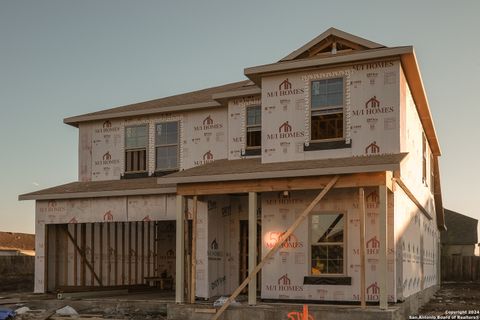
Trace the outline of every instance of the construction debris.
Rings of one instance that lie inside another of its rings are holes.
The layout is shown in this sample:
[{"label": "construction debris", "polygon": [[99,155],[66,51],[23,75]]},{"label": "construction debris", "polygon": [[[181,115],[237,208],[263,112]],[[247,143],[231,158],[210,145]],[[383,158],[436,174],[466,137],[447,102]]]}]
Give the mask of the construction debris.
[{"label": "construction debris", "polygon": [[62,308],[57,310],[56,313],[57,314],[63,316],[74,316],[78,315],[78,312],[73,308],[67,305],[68,306],[66,306]]}]

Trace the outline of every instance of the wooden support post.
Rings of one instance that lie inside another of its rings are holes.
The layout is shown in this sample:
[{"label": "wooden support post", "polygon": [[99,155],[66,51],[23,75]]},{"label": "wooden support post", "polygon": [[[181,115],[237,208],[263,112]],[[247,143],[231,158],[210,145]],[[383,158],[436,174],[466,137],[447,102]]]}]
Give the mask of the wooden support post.
[{"label": "wooden support post", "polygon": [[141,274],[140,283],[144,284],[145,272],[145,226],[146,222],[142,221],[141,224]]},{"label": "wooden support post", "polygon": [[86,224],[84,223],[82,224],[81,225],[81,258],[82,256],[81,263],[81,278],[80,276],[82,286],[86,286],[86,264],[87,260],[85,255],[86,245]]},{"label": "wooden support post", "polygon": [[100,245],[99,250],[99,276],[103,283],[103,267],[104,259],[103,261],[104,250],[104,246],[103,233],[104,223],[99,223],[99,241]]},{"label": "wooden support post", "polygon": [[139,257],[138,250],[139,234],[138,229],[139,231],[138,225],[138,221],[135,222],[135,238],[134,236],[135,242],[135,253],[134,251],[135,256],[134,279],[133,284],[137,284],[138,282],[138,271]]},{"label": "wooden support post", "polygon": [[366,308],[366,281],[365,276],[366,278],[365,257],[365,212],[366,214],[364,188],[359,188],[359,210],[360,232],[360,296],[361,308],[364,309]]},{"label": "wooden support post", "polygon": [[185,203],[184,196],[178,195],[176,197],[176,272],[175,303],[184,303],[185,267],[185,242],[184,229]]},{"label": "wooden support post", "polygon": [[192,212],[192,238],[191,259],[192,263],[191,264],[191,286],[190,299],[190,303],[195,304],[196,290],[196,248],[197,226],[197,215],[198,201],[198,197],[194,195],[193,199]]},{"label": "wooden support post", "polygon": [[121,243],[122,249],[121,268],[121,284],[124,285],[125,285],[125,260],[126,262],[125,254],[126,250],[125,249],[125,223],[123,222],[121,222],[122,229],[121,232]]},{"label": "wooden support post", "polygon": [[387,222],[387,189],[385,185],[379,185],[379,230],[380,228],[379,235],[380,246],[379,253],[379,284],[380,298],[379,296],[380,304],[380,309],[387,309],[388,305],[387,278],[388,280],[387,271],[387,247],[388,249],[387,240],[387,231],[388,227]]},{"label": "wooden support post", "polygon": [[59,225],[54,225],[55,235],[55,254],[54,252],[55,258],[55,283],[53,289],[59,288],[60,284],[60,255],[61,249],[60,251],[59,231]]},{"label": "wooden support post", "polygon": [[[92,265],[93,270],[95,270],[95,261],[94,257],[95,251],[95,223],[91,223],[90,226],[90,241],[91,257],[90,261]],[[94,286],[94,278],[92,273],[90,277],[91,279],[91,286]]]},{"label": "wooden support post", "polygon": [[[74,246],[74,254],[73,252],[74,259],[73,264],[74,262],[73,270],[74,268],[74,286],[77,286],[78,284],[78,254],[76,250],[75,249],[77,244],[78,234],[77,228],[77,224],[73,224],[74,233],[72,242]],[[66,228],[67,233],[67,237],[69,232],[68,227],[69,225],[67,225],[67,230]]]},{"label": "wooden support post", "polygon": [[271,258],[277,253],[281,246],[292,234],[308,216],[313,209],[325,195],[335,184],[340,176],[336,175],[330,181],[320,193],[314,199],[280,238],[270,251],[266,254],[260,262],[249,274],[249,275],[237,289],[232,294],[218,311],[212,318],[212,320],[216,320],[219,318],[232,302],[250,282],[267,262]]},{"label": "wooden support post", "polygon": [[[257,192],[249,192],[248,213],[249,230],[248,237],[248,267],[249,273],[250,275],[255,268],[257,260]],[[257,278],[255,274],[248,285],[248,305],[256,305],[257,295]]]},{"label": "wooden support post", "polygon": [[125,222],[127,223],[128,231],[128,248],[127,252],[128,258],[128,285],[131,285],[132,283],[132,238],[132,223],[130,222]]},{"label": "wooden support post", "polygon": [[[69,266],[68,247],[69,249],[68,237],[65,232],[63,232],[64,238],[62,238],[63,247],[64,257],[63,265],[64,279],[64,285],[67,286],[69,285],[69,277],[68,272],[69,274]],[[68,228],[68,224],[63,224],[65,225],[61,225],[61,229],[64,231]]]},{"label": "wooden support post", "polygon": [[107,230],[107,275],[107,285],[110,286],[111,284],[111,261],[113,257],[112,258],[111,241],[111,231],[110,231],[112,223],[108,223],[106,224]]},{"label": "wooden support post", "polygon": [[150,277],[151,275],[151,267],[150,263],[151,251],[151,241],[152,243],[151,234],[151,223],[149,220],[147,223],[147,277]]}]

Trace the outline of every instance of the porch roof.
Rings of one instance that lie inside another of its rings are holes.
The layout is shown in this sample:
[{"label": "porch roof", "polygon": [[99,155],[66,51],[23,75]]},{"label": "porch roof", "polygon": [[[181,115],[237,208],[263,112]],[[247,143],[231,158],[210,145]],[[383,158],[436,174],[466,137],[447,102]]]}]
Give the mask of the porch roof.
[{"label": "porch roof", "polygon": [[277,178],[300,177],[340,174],[361,173],[388,171],[392,171],[400,169],[400,163],[408,153],[395,154],[326,159],[282,162],[270,163],[262,163],[260,158],[232,160],[223,159],[158,178],[158,184],[173,184],[224,181],[253,180]]},{"label": "porch roof", "polygon": [[162,184],[158,185],[156,177],[149,178],[127,179],[117,180],[78,182],[74,182],[20,195],[18,200],[44,200],[59,199],[82,198],[90,198],[116,196],[139,195],[175,193],[176,191],[175,185]]}]

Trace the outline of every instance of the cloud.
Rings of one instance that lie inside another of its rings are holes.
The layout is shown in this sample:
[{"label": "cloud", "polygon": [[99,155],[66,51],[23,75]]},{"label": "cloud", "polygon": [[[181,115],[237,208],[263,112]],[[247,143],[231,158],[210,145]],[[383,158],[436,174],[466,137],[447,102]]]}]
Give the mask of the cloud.
[{"label": "cloud", "polygon": [[32,186],[33,185],[37,187],[41,185],[40,184],[36,182],[32,182]]}]

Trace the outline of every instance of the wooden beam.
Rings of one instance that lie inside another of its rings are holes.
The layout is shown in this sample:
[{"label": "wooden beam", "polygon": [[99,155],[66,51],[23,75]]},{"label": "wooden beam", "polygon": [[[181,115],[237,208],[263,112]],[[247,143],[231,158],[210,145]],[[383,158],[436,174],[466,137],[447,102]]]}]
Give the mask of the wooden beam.
[{"label": "wooden beam", "polygon": [[425,216],[430,220],[432,220],[432,216],[429,213],[417,199],[415,196],[405,184],[401,178],[396,178],[394,179],[396,183],[405,193],[410,199]]},{"label": "wooden beam", "polygon": [[74,237],[72,236],[68,230],[65,230],[66,233],[71,242],[73,243],[74,247],[76,250],[80,255],[82,259],[82,260],[85,264],[90,270],[100,286],[103,286],[101,279],[98,277],[94,270],[92,265],[88,262],[84,249],[83,251],[75,241]]},{"label": "wooden beam", "polygon": [[193,199],[192,210],[192,237],[191,260],[191,286],[190,303],[195,303],[196,291],[196,261],[197,259],[196,254],[197,222],[198,197],[194,195]]},{"label": "wooden beam", "polygon": [[175,293],[175,303],[182,303],[184,302],[185,268],[185,242],[184,231],[185,201],[183,195],[177,195],[176,198],[176,270]]},{"label": "wooden beam", "polygon": [[388,191],[386,186],[379,186],[379,239],[380,243],[379,254],[379,270],[378,274],[379,284],[379,289],[380,293],[379,295],[380,309],[384,309],[384,310],[388,308],[388,298],[387,283],[388,279],[387,256],[387,251],[388,245],[387,241],[388,237],[387,234],[388,226],[387,222],[388,212]]},{"label": "wooden beam", "polygon": [[360,296],[361,308],[364,309],[366,308],[366,281],[365,276],[366,278],[365,257],[365,212],[366,214],[365,201],[364,188],[359,188],[359,206],[360,240]]},{"label": "wooden beam", "polygon": [[[250,191],[248,201],[248,221],[249,225],[248,242],[248,269],[250,274],[255,268],[257,259],[257,193]],[[255,274],[248,285],[248,305],[256,305],[257,295],[257,278]]]},{"label": "wooden beam", "polygon": [[330,181],[301,214],[280,238],[276,244],[273,247],[265,256],[255,268],[250,272],[248,277],[244,281],[234,292],[212,318],[212,320],[216,320],[219,318],[232,302],[251,281],[266,263],[277,253],[281,246],[292,234],[308,216],[313,209],[326,194],[335,184],[338,181],[339,177],[338,175],[333,177]]},{"label": "wooden beam", "polygon": [[[254,180],[194,183],[180,184],[177,187],[177,194],[186,196],[197,195],[209,195],[235,193],[262,192],[293,190],[313,190],[325,187],[329,181],[334,177],[330,175],[325,176],[304,177],[292,178],[282,178]],[[375,172],[373,173],[362,173],[342,175],[338,178],[338,182],[335,184],[335,188],[342,188],[375,187],[386,184],[386,172]]]}]

